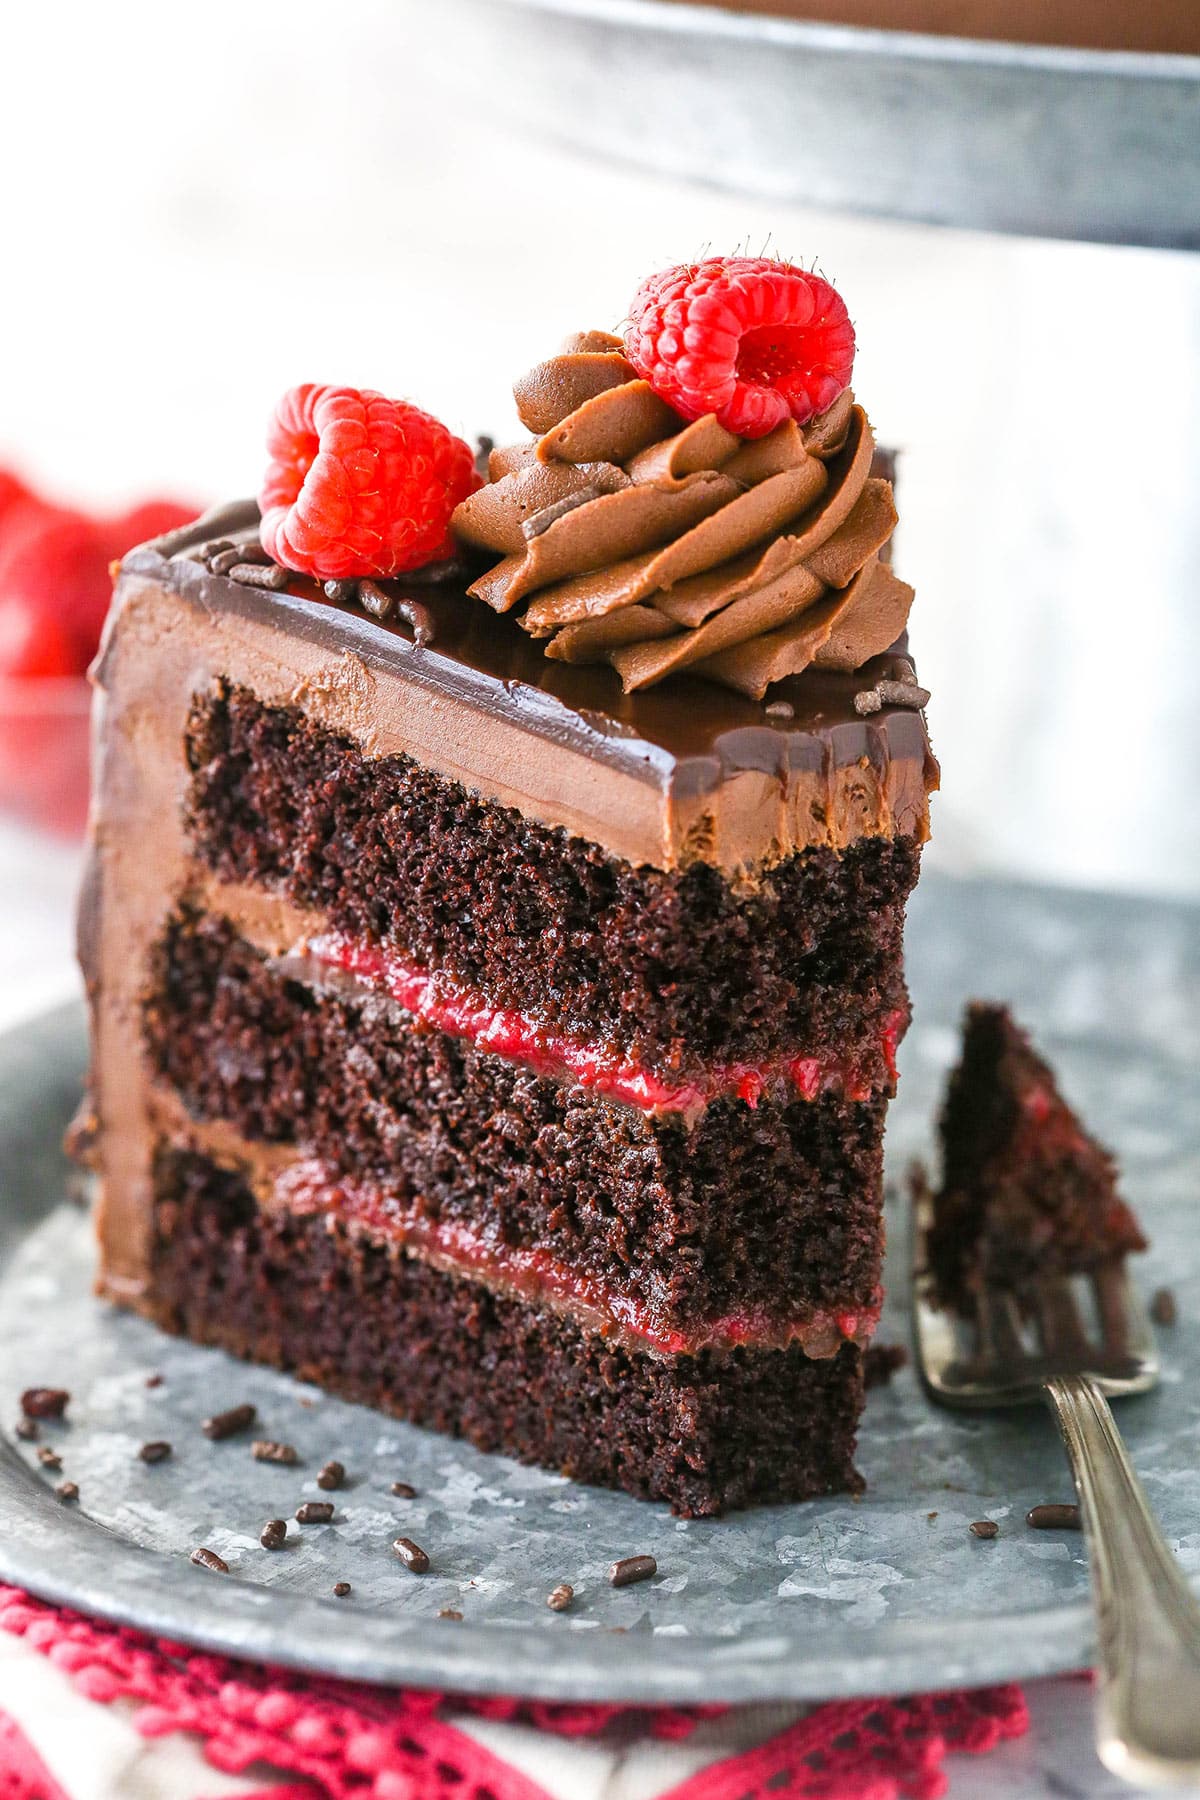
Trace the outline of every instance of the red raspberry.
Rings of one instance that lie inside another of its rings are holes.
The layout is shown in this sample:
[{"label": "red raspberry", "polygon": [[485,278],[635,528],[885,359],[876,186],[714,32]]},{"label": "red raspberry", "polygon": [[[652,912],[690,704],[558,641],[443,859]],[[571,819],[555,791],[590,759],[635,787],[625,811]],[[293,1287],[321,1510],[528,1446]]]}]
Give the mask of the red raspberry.
[{"label": "red raspberry", "polygon": [[105,519],[101,527],[106,556],[111,560],[119,559],[135,547],[165,535],[194,520],[201,509],[168,499],[151,499],[132,506],[123,513]]},{"label": "red raspberry", "polygon": [[80,661],[70,635],[60,620],[45,613],[22,596],[0,594],[0,677],[22,677],[70,676],[82,673]]},{"label": "red raspberry", "polygon": [[663,399],[689,420],[712,412],[729,431],[749,439],[763,436],[790,417],[802,423],[829,407],[850,383],[856,337],[844,303],[829,282],[802,269],[770,259],[734,257],[671,268],[644,281],[634,299],[625,339],[628,360]]},{"label": "red raspberry", "polygon": [[0,467],[0,521],[2,521],[11,509],[22,503],[34,503],[34,497],[30,489],[10,470]]},{"label": "red raspberry", "polygon": [[84,672],[95,650],[111,594],[109,561],[99,526],[80,512],[32,501],[14,505],[6,516],[0,536],[0,603],[5,615],[3,664],[8,674]]},{"label": "red raspberry", "polygon": [[261,542],[272,557],[288,568],[322,578],[387,577],[416,568],[451,552],[449,521],[455,507],[481,484],[470,447],[436,419],[408,403],[390,400],[373,391],[305,384],[286,392],[277,408],[268,435],[269,464],[259,498],[262,513]]}]

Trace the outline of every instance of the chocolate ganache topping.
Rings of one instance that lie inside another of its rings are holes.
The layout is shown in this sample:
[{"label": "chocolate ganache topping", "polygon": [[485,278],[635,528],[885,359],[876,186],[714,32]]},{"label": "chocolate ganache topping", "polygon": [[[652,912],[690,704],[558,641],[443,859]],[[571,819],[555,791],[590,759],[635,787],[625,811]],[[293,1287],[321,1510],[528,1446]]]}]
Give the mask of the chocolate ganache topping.
[{"label": "chocolate ganache topping", "polygon": [[457,506],[451,524],[460,541],[503,558],[467,590],[499,612],[512,611],[549,657],[570,663],[610,663],[630,693],[686,669],[760,700],[771,683],[811,666],[852,671],[894,644],[904,630],[914,591],[891,572],[886,549],[897,520],[890,480],[872,472],[876,449],[868,420],[849,390],[803,427],[790,418],[757,440],[738,437],[709,414],[687,422],[637,375],[618,337],[594,332],[569,337],[559,354],[530,371],[514,387],[521,421],[536,435],[529,443],[491,451],[487,484]]}]

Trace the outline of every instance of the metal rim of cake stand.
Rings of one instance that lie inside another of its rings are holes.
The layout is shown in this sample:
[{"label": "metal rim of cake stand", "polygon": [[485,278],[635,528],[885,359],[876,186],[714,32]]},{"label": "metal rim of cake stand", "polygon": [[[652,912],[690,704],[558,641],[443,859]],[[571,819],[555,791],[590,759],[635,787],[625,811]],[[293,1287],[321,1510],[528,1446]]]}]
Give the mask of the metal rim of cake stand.
[{"label": "metal rim of cake stand", "polygon": [[783,202],[992,231],[1179,249],[1200,249],[1200,55],[1089,49],[941,36],[795,20],[663,0],[451,0],[472,23],[455,58],[456,79],[478,71],[490,105],[536,126],[539,135],[610,160]]}]

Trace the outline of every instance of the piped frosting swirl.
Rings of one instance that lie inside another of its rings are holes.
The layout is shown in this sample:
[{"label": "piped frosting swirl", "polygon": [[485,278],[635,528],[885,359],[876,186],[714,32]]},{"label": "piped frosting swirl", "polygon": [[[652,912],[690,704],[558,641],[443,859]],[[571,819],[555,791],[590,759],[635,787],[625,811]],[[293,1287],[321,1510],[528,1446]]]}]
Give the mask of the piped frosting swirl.
[{"label": "piped frosting swirl", "polygon": [[491,452],[488,483],[457,508],[452,527],[464,543],[502,556],[468,591],[501,613],[520,608],[519,622],[554,658],[572,663],[609,662],[631,692],[686,668],[759,699],[771,683],[810,665],[853,670],[894,643],[904,629],[913,591],[891,573],[885,554],[896,520],[890,480],[872,473],[875,448],[869,422],[849,391],[803,428],[790,420],[756,441],[738,438],[707,415],[687,423],[635,374],[619,338],[589,332],[567,340],[559,354],[530,371],[514,387],[521,420],[537,435],[528,443]]}]

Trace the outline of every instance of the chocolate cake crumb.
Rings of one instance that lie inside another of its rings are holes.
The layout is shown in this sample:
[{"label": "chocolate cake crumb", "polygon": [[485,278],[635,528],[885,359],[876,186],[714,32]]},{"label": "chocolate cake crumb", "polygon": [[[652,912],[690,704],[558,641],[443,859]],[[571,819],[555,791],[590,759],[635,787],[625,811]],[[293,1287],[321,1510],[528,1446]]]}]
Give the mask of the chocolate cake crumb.
[{"label": "chocolate cake crumb", "polygon": [[856,713],[863,717],[880,711],[882,707],[882,700],[877,689],[859,691],[854,697],[854,705]]},{"label": "chocolate cake crumb", "polygon": [[608,1572],[608,1577],[611,1587],[620,1588],[648,1579],[657,1573],[657,1563],[652,1555],[640,1554],[618,1560],[611,1565]]},{"label": "chocolate cake crumb", "polygon": [[998,1537],[999,1527],[995,1521],[988,1519],[973,1521],[969,1526],[969,1532],[979,1540],[989,1541]]},{"label": "chocolate cake crumb", "polygon": [[316,1477],[317,1485],[322,1489],[328,1491],[339,1489],[345,1481],[345,1469],[341,1462],[334,1460],[330,1460],[322,1466]]},{"label": "chocolate cake crumb", "polygon": [[407,1482],[401,1481],[396,1481],[391,1484],[391,1493],[398,1498],[411,1499],[416,1497],[417,1490]]},{"label": "chocolate cake crumb", "polygon": [[1035,1529],[1052,1529],[1081,1530],[1080,1507],[1075,1503],[1042,1503],[1031,1508],[1025,1517],[1027,1525]]},{"label": "chocolate cake crumb", "polygon": [[37,1421],[26,1416],[21,1416],[14,1427],[14,1434],[17,1438],[27,1442],[36,1441],[41,1433]]},{"label": "chocolate cake crumb", "polygon": [[254,1423],[257,1417],[257,1409],[253,1404],[242,1403],[204,1420],[202,1426],[203,1434],[213,1441],[222,1441],[242,1431]]},{"label": "chocolate cake crumb", "polygon": [[1173,1289],[1162,1287],[1155,1291],[1151,1301],[1150,1312],[1153,1322],[1159,1326],[1170,1328],[1176,1324],[1178,1315],[1176,1298]]},{"label": "chocolate cake crumb", "polygon": [[266,1522],[260,1534],[259,1540],[261,1545],[268,1550],[273,1551],[281,1549],[286,1541],[287,1533],[287,1525],[283,1519],[271,1519]]},{"label": "chocolate cake crumb", "polygon": [[295,1466],[300,1461],[299,1456],[294,1446],[288,1443],[269,1440],[255,1440],[250,1447],[255,1460],[288,1466]]},{"label": "chocolate cake crumb", "polygon": [[206,1547],[201,1546],[193,1550],[190,1557],[191,1562],[212,1572],[229,1573],[229,1566],[221,1557]]},{"label": "chocolate cake crumb", "polygon": [[574,1590],[571,1584],[563,1582],[556,1585],[548,1595],[546,1604],[552,1610],[560,1612],[569,1608],[574,1598]]},{"label": "chocolate cake crumb", "polygon": [[463,1619],[463,1615],[460,1610],[453,1608],[445,1608],[438,1611],[438,1618],[459,1622]]},{"label": "chocolate cake crumb", "polygon": [[919,709],[928,704],[931,696],[929,691],[914,683],[892,680],[881,680],[877,685],[877,691],[883,704]]},{"label": "chocolate cake crumb", "polygon": [[62,1469],[62,1456],[55,1450],[47,1446],[40,1446],[37,1451],[37,1461],[41,1466],[54,1470]]},{"label": "chocolate cake crumb", "polygon": [[62,1502],[73,1502],[79,1498],[79,1488],[75,1482],[68,1480],[59,1484],[55,1489],[56,1497]]},{"label": "chocolate cake crumb", "polygon": [[70,1400],[69,1390],[45,1387],[36,1387],[23,1391],[20,1401],[21,1409],[27,1418],[42,1420],[62,1419]]},{"label": "chocolate cake crumb", "polygon": [[342,1598],[348,1596],[352,1591],[351,1584],[343,1580],[335,1583],[332,1590],[333,1594],[337,1597]]},{"label": "chocolate cake crumb", "polygon": [[306,1501],[299,1506],[294,1515],[297,1522],[303,1524],[327,1523],[333,1518],[334,1506],[331,1502]]},{"label": "chocolate cake crumb", "polygon": [[235,564],[226,571],[228,578],[244,586],[278,592],[286,587],[289,576],[288,571],[278,564],[263,565],[255,562],[242,560]]},{"label": "chocolate cake crumb", "polygon": [[168,1459],[173,1455],[173,1449],[171,1443],[164,1440],[153,1440],[142,1444],[138,1453],[140,1459],[147,1464],[156,1464]]},{"label": "chocolate cake crumb", "polygon": [[411,1539],[406,1537],[399,1537],[393,1541],[392,1548],[412,1573],[425,1574],[430,1566],[430,1560],[427,1553]]}]

